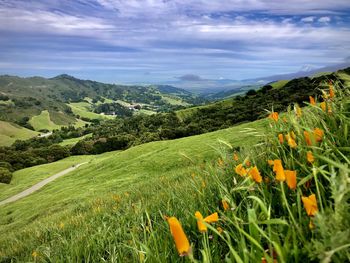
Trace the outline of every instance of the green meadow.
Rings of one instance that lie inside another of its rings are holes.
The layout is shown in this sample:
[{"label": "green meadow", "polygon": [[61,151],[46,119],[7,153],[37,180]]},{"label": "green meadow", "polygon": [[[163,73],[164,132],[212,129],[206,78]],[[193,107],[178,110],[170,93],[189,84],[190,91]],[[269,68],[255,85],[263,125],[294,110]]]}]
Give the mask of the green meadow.
[{"label": "green meadow", "polygon": [[38,134],[37,132],[18,126],[18,125],[3,121],[0,121],[0,146],[9,146],[16,140],[22,140],[29,139],[29,138],[37,136]]}]

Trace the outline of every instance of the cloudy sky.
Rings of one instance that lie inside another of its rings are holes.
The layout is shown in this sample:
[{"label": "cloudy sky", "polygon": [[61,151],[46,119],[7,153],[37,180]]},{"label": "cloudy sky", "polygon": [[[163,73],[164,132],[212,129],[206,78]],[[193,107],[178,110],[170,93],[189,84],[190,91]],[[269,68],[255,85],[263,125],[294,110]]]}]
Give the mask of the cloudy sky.
[{"label": "cloudy sky", "polygon": [[128,83],[133,82],[154,83],[178,78],[184,75],[192,75],[199,78],[214,79],[226,78],[233,79],[244,79],[286,73],[332,65],[349,61],[350,51],[350,0],[227,0],[90,0],[0,0],[0,74],[27,76],[37,75],[49,77],[65,73],[81,78],[110,82]]}]

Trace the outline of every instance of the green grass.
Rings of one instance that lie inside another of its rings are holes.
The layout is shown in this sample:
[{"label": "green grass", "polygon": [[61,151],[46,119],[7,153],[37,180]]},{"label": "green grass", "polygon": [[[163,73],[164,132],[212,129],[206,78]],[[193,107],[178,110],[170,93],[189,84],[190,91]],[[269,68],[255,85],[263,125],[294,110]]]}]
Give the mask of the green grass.
[{"label": "green grass", "polygon": [[23,140],[31,138],[37,136],[38,134],[37,132],[21,127],[15,124],[12,124],[8,122],[2,121],[0,121],[0,146],[9,146],[16,140]]},{"label": "green grass", "polygon": [[162,99],[166,102],[172,105],[189,106],[190,104],[184,101],[177,97],[168,96],[166,95],[162,95]]},{"label": "green grass", "polygon": [[91,111],[91,104],[90,104],[86,102],[78,102],[76,103],[71,103],[66,105],[70,106],[74,114],[79,116],[82,117],[90,119],[112,119],[116,117],[111,116],[103,115],[95,113]]},{"label": "green grass", "polygon": [[48,177],[57,173],[72,166],[72,165],[77,164],[91,160],[94,157],[86,155],[84,156],[74,156],[64,159],[59,162],[56,162],[28,168],[17,171],[13,173],[13,177],[10,184],[0,184],[0,200],[3,200],[16,194],[47,178]]},{"label": "green grass", "polygon": [[[131,148],[124,151],[107,153],[93,157],[87,157],[91,162],[68,175],[60,178],[32,195],[16,202],[2,207],[0,211],[0,235],[13,229],[19,229],[33,222],[32,218],[37,218],[36,224],[49,215],[59,216],[62,212],[72,209],[83,202],[87,202],[99,197],[107,196],[111,194],[126,191],[131,191],[137,185],[146,183],[152,179],[158,179],[162,176],[180,176],[192,164],[189,159],[198,164],[213,157],[218,154],[213,147],[217,147],[219,138],[238,146],[243,139],[248,144],[253,144],[259,138],[242,131],[246,128],[255,128],[262,131],[266,124],[265,120],[248,124],[242,125],[228,129],[206,134],[170,141],[153,142]],[[59,166],[62,161],[66,166],[68,161],[64,160],[48,165],[29,168],[28,172],[37,170],[50,171],[50,165]],[[21,186],[21,181],[15,185],[17,189],[22,189],[28,185]],[[13,191],[9,185],[7,192]],[[19,171],[20,175],[27,172]],[[62,170],[66,167],[62,164]],[[11,223],[7,223],[10,219]]]},{"label": "green grass", "polygon": [[[134,147],[125,151],[106,153],[92,158],[91,162],[68,175],[60,178],[31,196],[0,208],[0,255],[4,262],[30,261],[43,262],[242,262],[262,262],[262,257],[271,262],[306,262],[341,263],[350,261],[349,216],[350,187],[349,148],[350,137],[348,132],[349,116],[345,108],[348,102],[349,91],[335,88],[336,97],[326,102],[333,108],[331,113],[325,112],[317,105],[303,108],[301,116],[297,116],[294,111],[287,112],[285,121],[281,118],[276,122],[266,119],[211,133],[169,141],[154,142]],[[192,247],[187,257],[179,257],[166,220],[170,215],[178,218]],[[289,181],[280,181],[276,175],[276,170],[268,164],[268,160],[281,160],[284,170],[296,171],[296,184],[292,188]],[[204,216],[217,212],[220,220],[206,224],[208,230],[202,234],[198,230],[194,213],[199,210]],[[324,133],[317,142],[313,138],[309,144],[305,139],[305,130],[312,134],[315,128],[322,129]],[[316,202],[311,217],[304,206],[304,197],[315,195]],[[279,141],[278,134],[288,135],[292,132],[297,145],[293,149],[289,141]],[[252,167],[258,170],[262,180],[257,182],[253,180]],[[237,165],[243,165],[249,174],[237,175]],[[311,164],[307,159],[306,152],[312,152],[315,158]],[[222,200],[227,202],[229,209],[223,209]],[[232,158],[235,151],[238,159]]]},{"label": "green grass", "polygon": [[274,89],[279,89],[284,87],[289,81],[290,80],[281,80],[274,82],[270,84]]},{"label": "green grass", "polygon": [[62,146],[72,145],[76,144],[76,143],[85,138],[91,137],[92,134],[87,134],[85,135],[80,137],[63,140],[61,143],[58,144]]},{"label": "green grass", "polygon": [[43,130],[45,129],[50,130],[58,129],[62,126],[56,124],[50,119],[50,115],[48,111],[46,110],[44,111],[42,111],[40,115],[34,116],[29,120],[29,122],[33,127],[36,131]]}]

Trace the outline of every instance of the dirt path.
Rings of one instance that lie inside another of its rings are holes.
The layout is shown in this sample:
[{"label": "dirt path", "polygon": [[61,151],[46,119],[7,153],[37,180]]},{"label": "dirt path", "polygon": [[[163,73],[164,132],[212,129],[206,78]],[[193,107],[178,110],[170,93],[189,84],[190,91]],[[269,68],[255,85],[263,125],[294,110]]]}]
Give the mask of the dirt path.
[{"label": "dirt path", "polygon": [[0,201],[0,206],[9,203],[14,202],[20,199],[29,195],[38,190],[47,184],[64,175],[74,170],[80,166],[85,164],[89,162],[83,162],[85,163],[81,163],[62,171],[56,174],[49,177],[42,181],[23,191],[13,196],[2,201]]}]

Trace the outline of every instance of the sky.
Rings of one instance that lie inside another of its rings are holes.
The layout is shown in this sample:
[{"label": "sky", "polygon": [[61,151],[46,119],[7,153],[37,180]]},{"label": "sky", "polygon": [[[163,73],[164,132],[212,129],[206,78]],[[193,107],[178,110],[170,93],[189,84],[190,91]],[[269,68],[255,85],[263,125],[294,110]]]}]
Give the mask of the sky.
[{"label": "sky", "polygon": [[190,77],[194,79],[243,79],[288,73],[347,62],[350,64],[350,0],[344,0],[189,0],[5,0],[0,0],[0,74],[52,77],[64,73],[80,78],[113,83],[157,83]]}]

